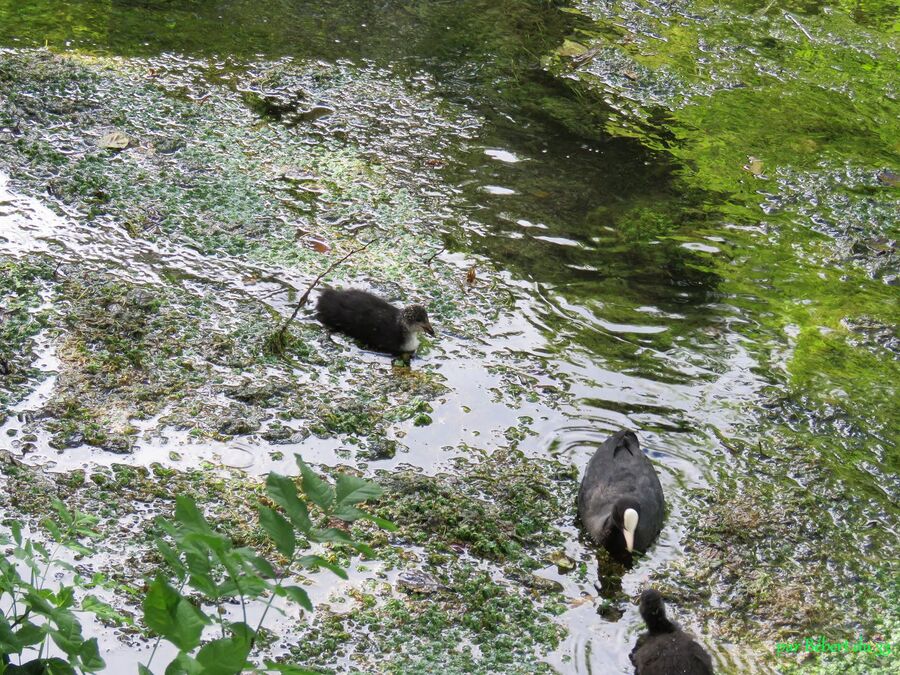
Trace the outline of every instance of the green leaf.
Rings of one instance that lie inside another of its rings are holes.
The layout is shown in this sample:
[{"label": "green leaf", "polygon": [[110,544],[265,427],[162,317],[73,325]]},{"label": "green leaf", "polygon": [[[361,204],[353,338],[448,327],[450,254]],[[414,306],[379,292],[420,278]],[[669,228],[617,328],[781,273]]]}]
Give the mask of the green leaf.
[{"label": "green leaf", "polygon": [[288,598],[296,602],[309,611],[313,611],[313,606],[309,597],[305,590],[298,586],[280,586],[275,589],[277,595]]},{"label": "green leaf", "polygon": [[341,474],[337,479],[335,488],[337,504],[339,506],[356,504],[364,501],[382,496],[383,492],[382,488],[374,483],[354,476]]},{"label": "green leaf", "polygon": [[323,567],[330,570],[342,579],[348,579],[346,571],[339,566],[317,555],[308,555],[300,558],[297,562],[301,565],[308,568]]},{"label": "green leaf", "polygon": [[203,675],[235,675],[243,671],[250,648],[250,643],[240,637],[232,637],[214,640],[204,645],[197,654],[196,659],[203,667]]},{"label": "green leaf", "polygon": [[157,577],[151,584],[143,602],[144,620],[146,625],[185,652],[189,652],[199,645],[201,633],[205,624],[209,623],[209,619],[197,608],[182,596],[161,577]]},{"label": "green leaf", "polygon": [[368,545],[364,543],[354,541],[349,544],[360,553],[369,558],[377,558],[377,555],[373,549]]},{"label": "green leaf", "polygon": [[318,675],[316,671],[305,669],[294,665],[278,663],[270,660],[265,660],[266,669],[287,675]]},{"label": "green leaf", "polygon": [[375,516],[353,506],[339,506],[332,514],[333,517],[349,522],[353,522],[357,520],[368,520],[375,523],[384,529],[391,531],[396,531],[397,527],[391,522],[382,518]]},{"label": "green leaf", "polygon": [[310,538],[318,542],[342,543],[343,544],[353,545],[354,543],[349,534],[342,530],[335,528],[328,528],[324,529],[315,529],[309,534]]},{"label": "green leaf", "polygon": [[179,653],[167,667],[165,671],[165,675],[201,675],[205,672],[203,666],[198,663],[194,658],[184,653]]},{"label": "green leaf", "polygon": [[228,630],[235,639],[242,640],[251,645],[256,637],[256,633],[248,624],[241,622],[236,622],[227,625]]},{"label": "green leaf", "polygon": [[299,499],[294,481],[282,475],[272,472],[267,476],[267,494],[272,500],[282,507],[294,526],[304,534],[308,533],[312,527],[307,506]]},{"label": "green leaf", "polygon": [[81,631],[81,626],[76,617],[66,610],[58,610],[56,614],[52,617],[57,629],[50,629],[49,634],[55,644],[68,656],[70,661],[79,655],[83,647],[84,641]]},{"label": "green leaf", "polygon": [[383,518],[366,513],[363,517],[364,520],[368,520],[374,523],[380,527],[390,532],[397,531],[398,527],[392,522]]},{"label": "green leaf", "polygon": [[284,518],[274,510],[264,506],[260,506],[258,510],[260,523],[274,543],[280,553],[290,560],[293,556],[296,548],[296,539],[293,526]]},{"label": "green leaf", "polygon": [[43,675],[76,675],[76,670],[71,664],[64,660],[59,658],[42,659],[43,671],[42,670]]},{"label": "green leaf", "polygon": [[49,532],[54,541],[63,543],[64,537],[62,532],[55,522],[47,518],[46,518],[41,521],[42,526]]},{"label": "green leaf", "polygon": [[142,664],[138,664],[138,675],[153,675],[152,671],[146,666]]},{"label": "green leaf", "polygon": [[29,621],[25,621],[15,633],[15,640],[20,647],[25,647],[40,643],[46,635],[48,626],[45,624],[41,626],[35,624]]},{"label": "green leaf", "polygon": [[95,614],[98,618],[120,625],[132,625],[133,622],[131,618],[118,612],[115,608],[92,595],[86,595],[82,601],[81,606],[81,610]]},{"label": "green leaf", "polygon": [[253,598],[260,597],[272,589],[272,585],[263,579],[255,575],[246,575],[238,577],[227,577],[224,582],[217,587],[216,593],[217,597],[231,597],[239,595],[243,595],[247,598]]},{"label": "green leaf", "polygon": [[296,461],[301,471],[302,477],[302,488],[304,493],[311,501],[322,509],[326,514],[330,514],[331,508],[334,502],[335,495],[334,491],[328,483],[321,478],[301,459],[299,455],[295,455]]},{"label": "green leaf", "polygon": [[55,599],[57,607],[63,609],[70,607],[74,604],[74,589],[70,586],[62,586],[56,594],[56,599]]},{"label": "green leaf", "polygon": [[74,518],[72,514],[61,500],[55,497],[51,502],[51,505],[56,512],[62,522],[66,525],[70,525],[74,523]]},{"label": "green leaf", "polygon": [[97,672],[105,668],[105,661],[100,657],[97,638],[92,638],[82,643],[82,648],[79,655],[81,660],[82,670],[89,672]]},{"label": "green leaf", "polygon": [[23,540],[21,530],[22,527],[20,521],[12,520],[9,524],[12,534],[14,540],[18,546],[21,546]]},{"label": "green leaf", "polygon": [[184,495],[179,495],[176,498],[175,520],[186,529],[190,531],[202,534],[215,534],[192,498]]},{"label": "green leaf", "polygon": [[163,558],[172,569],[178,576],[183,576],[185,573],[185,567],[180,558],[179,554],[166,542],[160,538],[156,538],[155,542],[159,551]]},{"label": "green leaf", "polygon": [[245,561],[249,563],[253,569],[265,579],[277,579],[278,573],[270,562],[261,556],[257,555],[252,549],[243,548],[235,550],[244,556]]},{"label": "green leaf", "polygon": [[49,617],[54,615],[55,609],[52,605],[48,603],[44,597],[43,597],[47,592],[42,593],[33,589],[27,591],[25,595],[26,602],[33,612]]}]

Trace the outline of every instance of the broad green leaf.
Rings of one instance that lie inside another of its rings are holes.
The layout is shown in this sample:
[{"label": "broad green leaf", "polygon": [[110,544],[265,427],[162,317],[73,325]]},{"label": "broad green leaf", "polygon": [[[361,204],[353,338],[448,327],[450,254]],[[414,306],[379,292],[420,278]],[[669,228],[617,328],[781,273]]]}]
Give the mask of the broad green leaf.
[{"label": "broad green leaf", "polygon": [[334,564],[319,556],[315,555],[302,556],[297,560],[298,564],[308,568],[323,567],[330,570],[338,576],[344,579],[348,578],[346,571],[338,565]]},{"label": "broad green leaf", "polygon": [[41,521],[42,526],[49,532],[54,541],[59,542],[63,542],[64,538],[63,533],[55,522],[48,518]]},{"label": "broad green leaf", "polygon": [[310,538],[318,542],[341,543],[351,545],[354,543],[352,539],[348,533],[340,529],[334,528],[327,528],[323,529],[316,529],[310,532]]},{"label": "broad green leaf", "polygon": [[[76,671],[73,665],[62,659],[54,657],[49,659],[42,659],[43,671],[43,675],[76,675]],[[25,664],[26,669],[29,664]]]},{"label": "broad green leaf", "polygon": [[232,577],[226,578],[224,582],[217,587],[216,593],[217,597],[230,597],[242,595],[248,598],[260,597],[268,592],[272,589],[272,585],[265,580],[255,575],[245,575],[238,577]]},{"label": "broad green leaf", "polygon": [[26,593],[26,602],[33,612],[49,617],[53,616],[55,609],[50,603],[48,603],[44,596],[47,592],[42,593],[36,590],[28,590]]},{"label": "broad green leaf", "polygon": [[76,619],[59,621],[59,617],[54,617],[57,628],[49,630],[49,635],[55,644],[68,656],[70,661],[79,655],[83,646],[84,640],[81,631],[81,627]]},{"label": "broad green leaf", "polygon": [[97,672],[105,668],[105,661],[100,657],[97,638],[91,638],[83,643],[79,654],[83,670],[87,672]]},{"label": "broad green leaf", "polygon": [[244,548],[235,550],[242,554],[253,569],[265,579],[275,579],[278,575],[277,571],[269,561],[255,553],[252,549]]},{"label": "broad green leaf", "polygon": [[244,641],[248,644],[252,644],[256,637],[256,633],[248,624],[241,622],[237,622],[226,625],[229,631],[235,639]]},{"label": "broad green leaf", "polygon": [[374,483],[354,476],[342,474],[338,476],[335,488],[336,500],[338,506],[356,504],[371,499],[379,497],[384,493],[381,487]]},{"label": "broad green leaf", "polygon": [[82,611],[93,613],[99,618],[120,625],[132,625],[133,622],[131,618],[118,612],[115,608],[92,595],[88,595],[82,600],[81,607]]},{"label": "broad green leaf", "polygon": [[58,608],[64,609],[72,606],[74,602],[74,589],[70,586],[62,586],[56,594],[56,598],[55,601]]},{"label": "broad green leaf", "polygon": [[304,534],[308,533],[312,527],[307,506],[298,496],[296,486],[293,480],[273,472],[267,476],[267,494],[277,504],[282,507],[294,526]]},{"label": "broad green leaf", "polygon": [[171,642],[180,649],[187,652],[192,650],[199,645],[201,633],[205,624],[209,623],[209,619],[197,608],[182,596],[161,577],[157,577],[151,584],[143,603],[144,621],[147,626]]},{"label": "broad green leaf", "polygon": [[313,611],[313,606],[309,597],[305,590],[298,586],[282,586],[276,588],[276,594],[283,597],[287,597],[296,602],[309,611]]},{"label": "broad green leaf", "polygon": [[395,525],[389,521],[370,514],[353,506],[339,506],[332,514],[332,516],[346,522],[353,522],[357,520],[368,520],[374,522],[381,527],[389,531],[394,531],[397,529]]},{"label": "broad green leaf", "polygon": [[23,540],[21,530],[22,527],[20,521],[12,520],[9,524],[12,534],[14,540],[18,546],[21,546]]},{"label": "broad green leaf", "polygon": [[153,675],[152,671],[146,666],[143,664],[138,664],[138,675]]},{"label": "broad green leaf", "polygon": [[368,520],[374,523],[383,529],[392,532],[397,531],[397,526],[393,522],[377,516],[368,513],[363,516],[363,520]]},{"label": "broad green leaf", "polygon": [[334,502],[335,495],[334,491],[330,485],[316,474],[298,455],[294,456],[301,471],[302,479],[302,489],[307,498],[322,509],[328,515]]},{"label": "broad green leaf", "polygon": [[55,498],[51,500],[51,505],[56,512],[62,522],[67,525],[70,525],[74,523],[74,516],[60,499]]},{"label": "broad green leaf", "polygon": [[[0,654],[18,654],[21,649],[9,623],[4,616],[0,613]],[[3,660],[0,660],[1,665]]]},{"label": "broad green leaf", "polygon": [[203,666],[192,657],[184,653],[179,653],[167,667],[165,671],[165,675],[201,675],[205,672]]},{"label": "broad green leaf", "polygon": [[284,518],[272,509],[261,505],[258,509],[260,523],[275,544],[279,552],[287,558],[292,559],[296,547],[296,540],[293,526]]},{"label": "broad green leaf", "polygon": [[377,558],[375,551],[368,545],[364,543],[353,541],[350,545],[356,550],[365,556],[369,558]]},{"label": "broad green leaf", "polygon": [[196,655],[196,659],[203,667],[203,675],[235,675],[243,670],[250,647],[250,642],[237,637],[216,639],[204,645]]},{"label": "broad green leaf", "polygon": [[19,648],[30,646],[40,643],[45,637],[48,628],[47,624],[39,626],[29,621],[25,621],[15,632],[14,639]]}]

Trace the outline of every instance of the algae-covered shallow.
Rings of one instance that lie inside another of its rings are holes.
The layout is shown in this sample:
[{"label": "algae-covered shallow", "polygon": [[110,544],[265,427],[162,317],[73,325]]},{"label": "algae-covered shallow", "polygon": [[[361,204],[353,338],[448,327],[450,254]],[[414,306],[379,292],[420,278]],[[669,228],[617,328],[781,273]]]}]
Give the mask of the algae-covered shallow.
[{"label": "algae-covered shallow", "polygon": [[[286,616],[272,653],[326,671],[629,672],[628,652],[641,625],[634,602],[643,586],[660,586],[676,616],[709,648],[720,672],[893,672],[895,655],[778,653],[775,646],[816,638],[897,643],[898,475],[897,201],[898,191],[896,6],[884,4],[538,1],[217,3],[0,1],[0,365],[4,461],[2,514],[39,518],[50,494],[101,514],[110,542],[93,566],[118,573],[108,598],[136,614],[149,520],[171,508],[172,491],[196,494],[240,542],[260,535],[246,508],[259,499],[258,476],[271,469],[289,472],[294,452],[319,465],[365,472],[388,490],[378,509],[400,529],[375,538],[379,561],[355,560],[349,583],[310,578],[318,609],[311,617]],[[577,535],[573,498],[579,472],[607,433],[626,426],[637,429],[662,478],[670,513],[661,540],[635,568],[621,577]],[[273,349],[272,339],[309,283],[332,262],[367,243],[326,279],[426,305],[438,332],[408,368],[322,330],[304,310]],[[132,669],[140,631],[100,631],[112,665]]]}]

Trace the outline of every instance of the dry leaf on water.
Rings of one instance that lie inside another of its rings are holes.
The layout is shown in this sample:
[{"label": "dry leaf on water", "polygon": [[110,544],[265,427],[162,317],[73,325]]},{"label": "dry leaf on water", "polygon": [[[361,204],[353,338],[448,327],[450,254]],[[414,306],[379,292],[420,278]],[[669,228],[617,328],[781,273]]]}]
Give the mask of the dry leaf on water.
[{"label": "dry leaf on water", "polygon": [[755,176],[761,176],[763,173],[763,163],[761,159],[752,156],[748,156],[748,163],[741,167]]},{"label": "dry leaf on water", "polygon": [[331,250],[329,245],[324,241],[319,239],[309,238],[307,242],[308,247],[320,253],[326,253]]},{"label": "dry leaf on water", "polygon": [[98,146],[102,148],[119,150],[127,148],[132,140],[129,137],[123,133],[118,131],[114,131],[106,134],[101,137],[98,142]]}]

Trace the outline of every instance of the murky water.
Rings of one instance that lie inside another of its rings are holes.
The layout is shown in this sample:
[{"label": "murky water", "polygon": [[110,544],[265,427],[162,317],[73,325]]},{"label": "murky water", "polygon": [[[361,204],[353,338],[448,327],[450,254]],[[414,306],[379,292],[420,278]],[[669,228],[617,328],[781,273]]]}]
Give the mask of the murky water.
[{"label": "murky water", "polygon": [[[691,81],[687,48],[664,31],[666,7],[585,2],[579,14],[546,2],[393,2],[197,3],[181,9],[164,2],[80,3],[0,2],[0,42],[11,49],[36,47],[120,57],[121,81],[82,84],[74,98],[97,110],[153,79],[166,95],[134,99],[130,131],[156,148],[135,162],[187,185],[181,193],[98,197],[99,216],[85,218],[83,196],[40,194],[54,165],[39,159],[3,165],[11,183],[0,188],[0,252],[14,259],[41,253],[71,269],[170,290],[180,307],[202,297],[210,328],[286,315],[318,264],[255,235],[297,223],[296,240],[305,246],[330,227],[386,237],[385,250],[343,276],[390,294],[392,277],[435,302],[473,263],[480,280],[450,301],[444,333],[409,374],[392,370],[382,357],[327,343],[307,317],[300,328],[328,358],[355,360],[358,369],[328,381],[350,392],[365,368],[418,394],[417,371],[431,378],[429,424],[419,427],[411,417],[386,425],[386,437],[404,448],[390,459],[366,460],[339,435],[306,435],[274,446],[263,436],[275,418],[234,439],[211,440],[174,425],[181,401],[134,419],[138,439],[127,458],[96,445],[62,450],[50,446],[54,430],[42,429],[27,459],[59,472],[122,461],[180,467],[202,460],[254,472],[291,471],[293,451],[327,466],[351,460],[372,470],[412,465],[432,474],[447,470],[471,446],[489,448],[506,443],[511,428],[528,428],[518,446],[533,457],[555,457],[581,468],[610,431],[636,428],[659,472],[671,511],[662,536],[647,558],[621,582],[631,598],[648,582],[664,577],[699,614],[690,574],[703,548],[689,539],[713,528],[696,520],[734,496],[774,487],[785,496],[818,496],[797,518],[833,520],[818,551],[784,561],[764,539],[745,545],[758,554],[747,576],[763,572],[786,587],[829,564],[835,590],[823,593],[836,608],[847,579],[870,579],[869,592],[888,595],[897,521],[896,290],[896,140],[872,130],[896,105],[896,82],[856,84],[851,101],[880,101],[867,111],[830,99],[823,120],[761,112],[770,70],[783,68],[801,108],[818,102],[795,50],[783,55],[769,40],[798,49],[806,38],[856,49],[844,68],[888,58],[867,32],[827,40],[814,8],[786,6],[748,60],[721,26],[762,8],[677,6],[684,33],[701,33],[704,70]],[[559,616],[569,635],[546,660],[562,672],[629,672],[628,652],[640,624],[635,605],[623,601],[621,619],[607,620],[587,601]],[[62,338],[41,333],[31,393],[10,405],[0,446],[21,452],[17,431],[52,398],[60,363],[54,354]],[[769,668],[714,611],[694,620],[684,617],[727,673]],[[200,401],[208,383],[301,380],[309,373],[273,366],[225,367],[195,387]],[[390,268],[390,247],[430,243],[412,258],[438,255],[444,275],[426,289],[427,272]],[[123,236],[121,212],[104,205],[134,202],[162,212],[189,198],[182,214],[138,221],[148,236]],[[222,162],[213,178],[245,200],[212,204],[201,197],[201,151]],[[81,156],[97,141],[79,137],[80,129],[35,126],[46,145]],[[706,604],[739,613],[735,582],[711,572]],[[544,568],[572,600],[594,591],[595,563],[584,580]],[[261,137],[214,139],[216,115],[231,125],[254,118]],[[4,142],[13,143],[29,119],[24,97],[2,122]],[[860,611],[864,592],[849,592],[857,602],[836,632],[871,631]],[[359,150],[341,160],[295,158],[298,146],[324,153],[343,143]],[[279,195],[280,207],[257,214],[250,196],[257,190]],[[289,427],[309,411],[294,403],[270,406]],[[869,13],[858,7],[853,21],[876,30],[885,13],[878,4]],[[195,159],[162,151],[172,139],[197,143]],[[568,555],[590,561],[591,555],[568,524]],[[204,102],[194,117],[164,107],[176,98]],[[216,146],[240,143],[253,175]],[[842,540],[867,553],[861,560],[840,552]],[[381,173],[365,174],[361,160],[378,162]],[[373,192],[351,192],[357,183],[377,185]],[[391,225],[411,235],[396,244]],[[801,119],[792,135],[781,128],[791,119]],[[704,35],[697,12],[712,15]],[[880,522],[875,531],[860,531],[860,522]],[[404,194],[406,202],[371,197]]]}]

